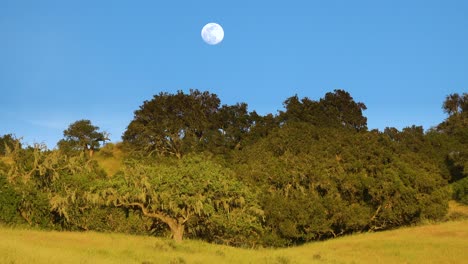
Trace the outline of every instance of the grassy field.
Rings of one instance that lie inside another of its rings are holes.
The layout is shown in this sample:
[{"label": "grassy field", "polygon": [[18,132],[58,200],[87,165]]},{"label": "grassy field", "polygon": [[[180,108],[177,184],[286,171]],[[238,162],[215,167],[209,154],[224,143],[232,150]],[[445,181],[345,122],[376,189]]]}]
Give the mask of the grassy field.
[{"label": "grassy field", "polygon": [[52,232],[14,229],[4,227],[0,228],[0,263],[139,263],[143,264],[158,263],[465,263],[468,258],[468,220],[462,220],[376,233],[359,234],[321,242],[312,243],[297,247],[282,249],[260,249],[254,250],[242,249],[210,244],[198,241],[184,241],[177,245],[173,241],[159,238],[116,234],[60,232]]}]

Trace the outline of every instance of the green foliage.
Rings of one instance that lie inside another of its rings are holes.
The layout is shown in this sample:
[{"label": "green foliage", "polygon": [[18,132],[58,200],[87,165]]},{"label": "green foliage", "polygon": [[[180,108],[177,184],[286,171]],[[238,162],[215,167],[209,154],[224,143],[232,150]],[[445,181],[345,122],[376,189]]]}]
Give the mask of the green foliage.
[{"label": "green foliage", "polygon": [[156,154],[164,156],[174,156],[179,158],[188,153],[208,151],[217,154],[226,154],[233,149],[239,149],[251,142],[268,133],[269,129],[278,125],[276,119],[271,115],[262,117],[254,112],[249,113],[247,104],[243,103],[232,105],[224,105],[220,107],[220,101],[217,95],[196,90],[190,90],[188,95],[179,90],[176,94],[162,93],[154,96],[152,100],[144,102],[140,109],[135,111],[134,118],[129,125],[123,136],[123,141],[131,150],[148,155]]},{"label": "green foliage", "polygon": [[222,145],[228,149],[237,149],[241,148],[243,141],[247,136],[252,125],[254,121],[251,116],[247,109],[247,104],[242,103],[231,106],[224,105],[220,108],[217,115],[219,119],[219,129],[221,133],[223,140]]},{"label": "green foliage", "polygon": [[49,198],[47,193],[29,184],[22,184],[18,186],[20,190],[21,200],[18,210],[21,216],[29,225],[34,226],[45,228],[52,228],[54,220],[53,219],[53,215],[50,214]]},{"label": "green foliage", "polygon": [[453,198],[458,201],[466,205],[468,205],[468,177],[463,178],[463,179],[456,182],[452,184],[453,192]]},{"label": "green foliage", "polygon": [[468,111],[468,93],[464,93],[461,95],[457,94],[459,93],[455,93],[447,96],[444,102],[442,107],[445,113],[446,113],[450,116],[452,116],[460,114]]},{"label": "green foliage", "polygon": [[[58,224],[63,225],[63,222],[68,222],[72,219],[79,219],[78,217],[72,218],[67,214],[80,198],[76,191],[87,186],[88,182],[82,181],[79,175],[92,175],[92,177],[105,177],[105,173],[97,166],[96,162],[87,158],[83,154],[79,156],[68,156],[59,151],[50,151],[43,145],[36,144],[34,147],[29,147],[23,150],[18,143],[15,148],[11,149],[6,157],[11,161],[11,165],[6,166],[7,181],[12,188],[16,191],[20,198],[20,202],[17,207],[20,216],[31,225],[50,228]],[[77,185],[70,186],[70,176]]]},{"label": "green foliage", "polygon": [[0,213],[1,211],[0,218],[0,222],[5,223],[11,224],[19,222],[20,218],[18,212],[18,208],[21,201],[21,197],[15,190],[7,181],[5,177],[0,174]]},{"label": "green foliage", "polygon": [[300,100],[297,95],[289,98],[284,102],[285,112],[281,112],[280,119],[284,122],[304,122],[321,127],[344,127],[358,131],[367,129],[367,118],[362,115],[362,111],[367,109],[363,103],[359,102],[355,102],[348,92],[341,90],[336,90],[332,93],[327,93],[324,98],[317,101],[312,100],[306,97]]},{"label": "green foliage", "polygon": [[448,147],[442,152],[445,156],[446,165],[450,172],[450,182],[454,182],[459,180],[468,176],[468,98],[468,94],[464,93],[461,95],[455,93],[447,96],[443,106],[444,111],[449,115],[447,119],[435,128],[438,132],[449,137],[448,143],[442,144]]},{"label": "green foliage", "polygon": [[266,221],[265,230],[270,233],[265,242],[280,245],[300,243],[359,231],[387,229],[410,224],[426,219],[439,219],[446,214],[449,191],[438,167],[424,157],[406,148],[401,148],[384,134],[373,131],[356,133],[344,128],[319,128],[307,123],[290,122],[238,155],[238,173],[253,185],[256,184],[263,192],[261,203],[265,213]]},{"label": "green foliage", "polygon": [[[214,220],[209,217],[220,214],[225,215],[237,214],[236,210],[244,210],[243,214],[248,214],[250,208],[254,206],[251,201],[245,201],[249,191],[242,183],[236,180],[232,172],[200,156],[190,155],[178,160],[160,160],[157,164],[153,161],[149,163],[131,160],[127,162],[120,174],[95,184],[87,198],[92,202],[129,208],[139,209],[144,216],[160,221],[168,225],[175,240],[181,239],[187,227],[189,232],[193,230],[198,233],[196,226],[190,226],[202,222],[209,222],[213,224],[223,223],[221,216]],[[250,217],[236,217],[240,220],[255,221]]]},{"label": "green foliage", "polygon": [[3,156],[7,154],[9,150],[13,149],[14,148],[16,144],[20,144],[20,140],[15,138],[12,134],[7,134],[0,137],[0,156]]},{"label": "green foliage", "polygon": [[220,102],[217,96],[208,92],[201,92],[197,90],[190,90],[190,94],[184,94],[181,90],[175,94],[161,93],[149,101],[145,101],[139,110],[135,111],[134,121],[132,120],[123,136],[123,141],[134,148],[147,153],[154,153],[165,155],[172,155],[179,158],[184,154],[205,145],[216,130],[216,116]]},{"label": "green foliage", "polygon": [[101,175],[105,175],[104,171],[98,167],[97,163],[93,160],[89,159],[82,154],[77,156],[69,156],[59,151],[48,151],[45,145],[35,144],[34,147],[28,147],[27,149],[23,149],[16,147],[11,151],[7,157],[12,160],[12,164],[9,168],[7,175],[9,181],[19,183],[31,184],[40,189],[49,190],[52,183],[64,175],[71,175],[81,173],[95,173]]}]

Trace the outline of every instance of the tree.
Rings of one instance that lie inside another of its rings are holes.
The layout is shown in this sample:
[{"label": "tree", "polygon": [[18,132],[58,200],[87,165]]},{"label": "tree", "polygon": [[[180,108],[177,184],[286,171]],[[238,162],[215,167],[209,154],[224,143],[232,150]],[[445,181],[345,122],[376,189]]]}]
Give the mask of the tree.
[{"label": "tree", "polygon": [[258,188],[261,195],[260,201],[265,214],[265,242],[270,245],[284,246],[356,232],[370,230],[387,229],[410,224],[426,219],[439,219],[446,214],[449,196],[446,180],[442,178],[438,163],[421,152],[425,143],[422,127],[413,126],[405,129],[402,133],[388,129],[386,134],[375,131],[362,131],[358,133],[344,127],[321,127],[305,122],[287,122],[271,132],[268,136],[241,150],[236,157],[238,161],[235,167],[239,175],[243,175],[243,180]]},{"label": "tree", "polygon": [[321,107],[327,114],[333,120],[342,126],[354,129],[358,131],[367,129],[367,118],[362,115],[362,111],[367,109],[364,103],[359,102],[355,102],[349,93],[343,90],[336,90],[332,93],[330,92],[325,95],[324,99],[321,99],[320,102]]},{"label": "tree", "polygon": [[219,110],[218,115],[220,127],[220,131],[224,140],[224,145],[229,149],[237,149],[241,148],[241,141],[246,138],[253,124],[253,121],[247,109],[247,103],[240,103],[231,106],[227,105],[223,105]]},{"label": "tree", "polygon": [[0,155],[6,155],[8,150],[12,150],[18,142],[20,144],[19,146],[21,149],[21,144],[19,139],[17,139],[11,134],[6,134],[0,137]]},{"label": "tree", "polygon": [[123,136],[123,141],[135,149],[142,150],[147,153],[154,153],[165,155],[169,155],[181,158],[183,154],[195,149],[204,147],[209,141],[213,131],[217,131],[217,126],[215,121],[220,102],[217,96],[208,92],[201,92],[197,90],[190,90],[189,95],[179,91],[175,94],[161,93],[149,101],[145,101],[139,110],[135,111],[134,118],[129,125]]},{"label": "tree", "polygon": [[362,115],[362,111],[367,109],[363,103],[359,102],[355,102],[348,92],[341,90],[336,90],[332,93],[330,92],[326,94],[324,98],[317,101],[312,100],[306,97],[300,100],[296,95],[287,99],[284,103],[285,111],[280,113],[280,118],[283,123],[290,122],[306,122],[319,127],[344,127],[359,131],[367,129],[367,118]]},{"label": "tree", "polygon": [[460,97],[459,104],[459,105],[461,112],[467,113],[468,111],[468,93],[462,93],[464,94]]},{"label": "tree", "polygon": [[77,151],[88,152],[89,156],[92,157],[94,153],[100,146],[100,142],[104,142],[109,140],[108,133],[104,132],[99,132],[99,127],[92,125],[91,120],[79,120],[69,125],[70,126],[63,133],[65,138],[59,141],[58,145],[61,150],[70,151]]},{"label": "tree", "polygon": [[0,222],[8,223],[18,222],[19,218],[18,210],[21,200],[21,196],[15,190],[0,171],[0,211],[2,212],[0,215]]},{"label": "tree", "polygon": [[89,200],[95,203],[103,203],[116,206],[137,209],[141,211],[144,216],[162,222],[168,226],[175,241],[182,241],[187,226],[192,221],[201,222],[215,215],[227,215],[239,208],[249,209],[253,202],[246,199],[249,195],[245,186],[234,178],[232,171],[224,168],[200,156],[189,155],[176,160],[170,160],[163,162],[145,164],[141,162],[129,162],[120,174],[115,175],[112,179],[107,179],[96,184],[94,188],[90,191]]},{"label": "tree", "polygon": [[[441,123],[437,126],[436,131],[445,135],[448,136],[451,142],[456,142],[449,149],[445,150],[446,163],[451,175],[450,180],[451,182],[460,180],[468,176],[468,97],[468,93],[464,93],[460,95],[456,93],[447,96],[442,107],[449,116]],[[447,141],[442,144],[447,145]]]},{"label": "tree", "polygon": [[444,111],[449,115],[445,121],[438,125],[437,129],[446,133],[454,136],[460,139],[463,143],[468,143],[468,93],[464,93],[460,95],[456,93],[447,96],[444,102],[442,107]]},{"label": "tree", "polygon": [[454,93],[447,96],[443,104],[443,110],[449,115],[455,115],[459,113],[460,112],[460,108],[463,98],[458,93]]},{"label": "tree", "polygon": [[[5,167],[0,166],[0,176],[5,176],[8,183],[13,189],[19,197],[19,202],[16,206],[16,210],[20,216],[31,225],[38,225],[42,227],[49,227],[53,226],[58,218],[53,216],[63,213],[63,203],[60,208],[54,206],[57,189],[64,188],[73,201],[75,198],[75,190],[71,190],[64,186],[63,178],[71,175],[86,174],[103,177],[106,174],[98,166],[97,162],[92,159],[88,159],[84,156],[73,156],[65,155],[62,151],[54,150],[48,150],[44,144],[36,144],[23,149],[19,141],[17,141],[14,147],[9,150],[6,157],[11,162]],[[8,196],[13,195],[13,193],[8,194],[9,190],[5,190]]]}]

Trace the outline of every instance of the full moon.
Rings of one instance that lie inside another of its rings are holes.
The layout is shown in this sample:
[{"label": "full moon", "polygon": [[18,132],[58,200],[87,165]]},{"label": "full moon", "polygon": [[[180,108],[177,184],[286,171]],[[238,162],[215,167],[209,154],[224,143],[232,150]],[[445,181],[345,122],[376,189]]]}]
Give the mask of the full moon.
[{"label": "full moon", "polygon": [[218,44],[223,40],[224,36],[224,31],[222,27],[219,24],[215,23],[207,23],[203,28],[201,32],[201,35],[203,39],[206,43],[210,45],[214,45]]}]

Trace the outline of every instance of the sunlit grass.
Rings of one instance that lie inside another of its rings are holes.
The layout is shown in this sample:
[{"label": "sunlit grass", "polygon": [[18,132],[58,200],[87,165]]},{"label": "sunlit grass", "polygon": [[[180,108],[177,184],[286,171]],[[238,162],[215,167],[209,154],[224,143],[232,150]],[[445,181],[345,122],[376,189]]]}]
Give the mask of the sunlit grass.
[{"label": "sunlit grass", "polygon": [[447,219],[450,220],[455,220],[468,219],[468,206],[458,203],[454,201],[450,201],[449,204],[449,211],[447,215]]},{"label": "sunlit grass", "polygon": [[107,175],[111,176],[115,174],[121,168],[124,155],[123,151],[122,151],[118,145],[115,145],[111,143],[103,147],[104,148],[96,153],[93,158],[97,161],[101,168],[103,168]]},{"label": "sunlit grass", "polygon": [[171,240],[152,237],[88,232],[84,233],[68,232],[53,232],[0,228],[0,263],[161,263],[464,263],[468,258],[468,220],[464,220],[407,228],[384,232],[359,234],[321,242],[312,243],[297,247],[282,249],[241,249],[218,245],[214,245],[199,241],[187,240],[178,245]]}]

